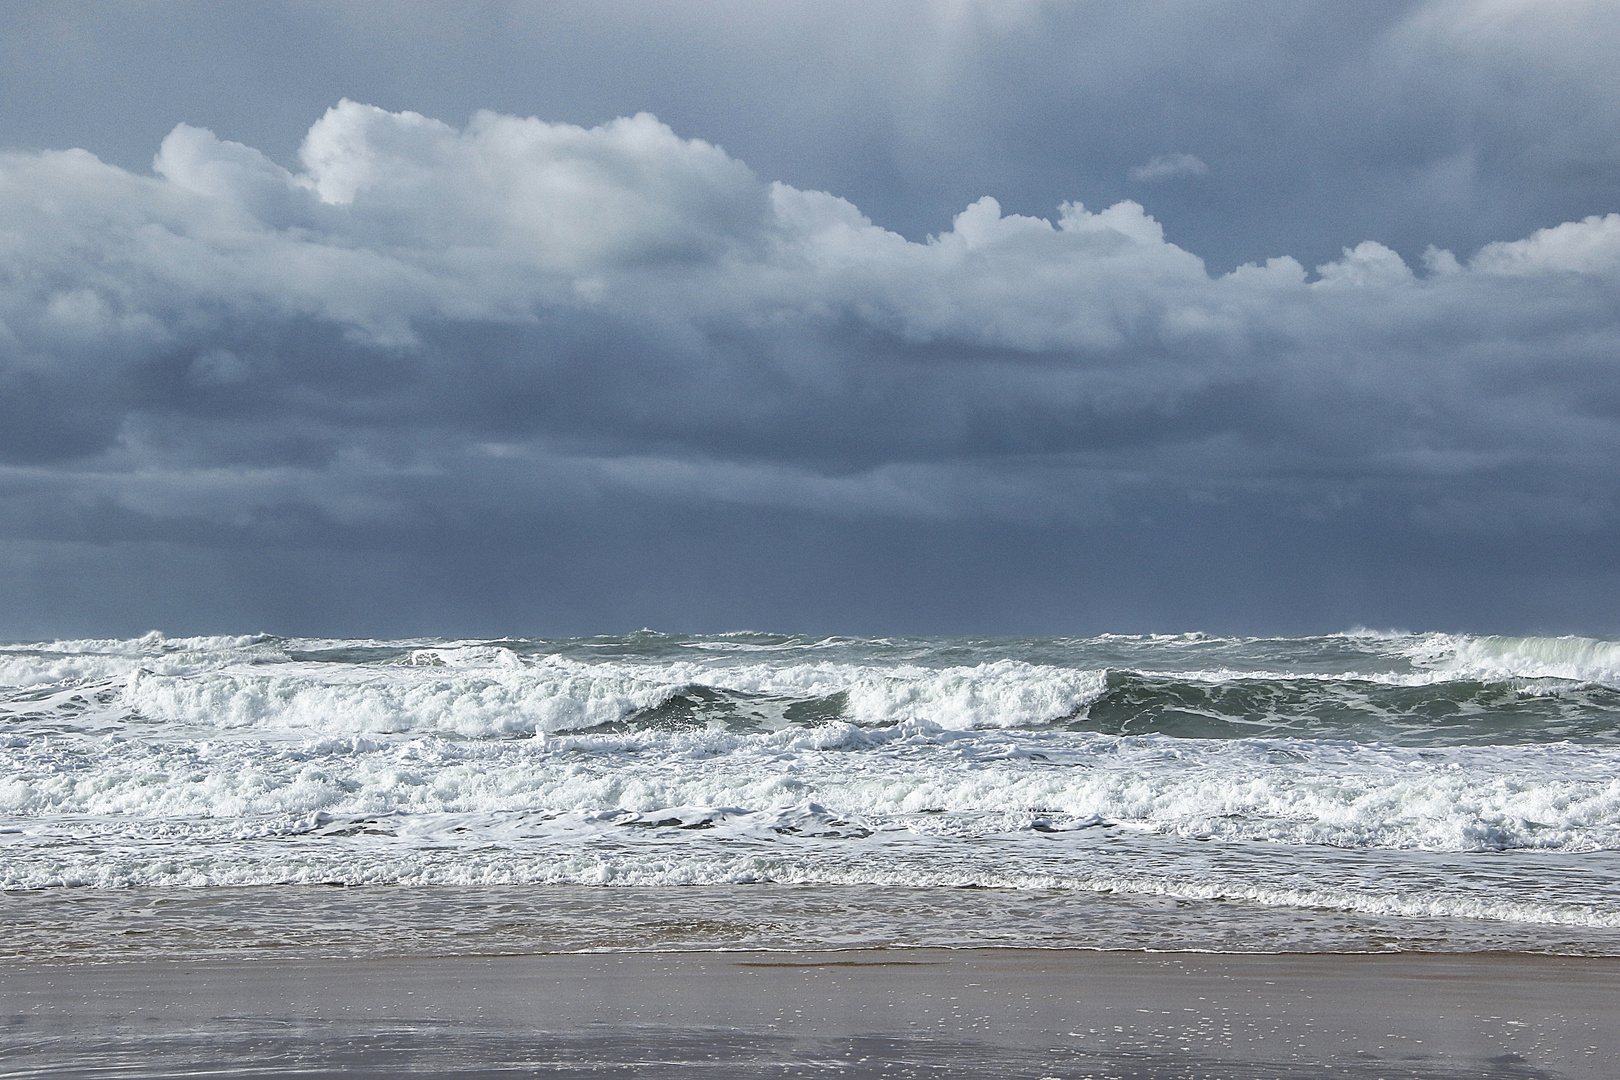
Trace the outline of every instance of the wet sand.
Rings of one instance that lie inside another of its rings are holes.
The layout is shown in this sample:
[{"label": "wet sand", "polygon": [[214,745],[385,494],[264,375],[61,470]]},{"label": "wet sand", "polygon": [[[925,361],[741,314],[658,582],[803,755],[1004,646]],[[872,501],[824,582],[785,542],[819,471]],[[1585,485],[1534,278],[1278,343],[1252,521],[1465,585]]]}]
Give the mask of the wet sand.
[{"label": "wet sand", "polygon": [[334,959],[282,949],[260,958],[160,959],[102,963],[8,956],[0,973],[0,1077],[308,1076],[983,1077],[1206,1078],[1401,1077],[1610,1078],[1620,1056],[1620,959],[1514,955],[1221,955],[994,949],[887,949],[805,953],[618,953]]}]

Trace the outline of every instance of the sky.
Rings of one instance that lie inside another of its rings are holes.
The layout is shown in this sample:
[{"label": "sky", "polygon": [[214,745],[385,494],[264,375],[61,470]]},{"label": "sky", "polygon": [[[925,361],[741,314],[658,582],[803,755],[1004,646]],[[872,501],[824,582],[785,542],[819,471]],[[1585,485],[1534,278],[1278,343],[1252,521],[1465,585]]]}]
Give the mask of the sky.
[{"label": "sky", "polygon": [[1359,628],[1620,635],[1620,4],[1568,2],[1005,3],[266,3],[33,3],[0,10],[0,638],[251,632],[342,636],[592,634],[638,629],[872,634],[1313,633]]}]

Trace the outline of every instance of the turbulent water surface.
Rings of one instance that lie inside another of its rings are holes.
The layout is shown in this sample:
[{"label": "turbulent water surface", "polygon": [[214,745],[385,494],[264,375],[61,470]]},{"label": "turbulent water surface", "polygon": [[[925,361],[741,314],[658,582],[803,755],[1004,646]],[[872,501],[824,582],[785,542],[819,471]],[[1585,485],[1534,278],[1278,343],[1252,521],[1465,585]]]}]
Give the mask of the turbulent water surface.
[{"label": "turbulent water surface", "polygon": [[[217,886],[390,885],[403,922],[540,926],[560,948],[692,943],[677,885],[801,885],[737,892],[740,923],[707,939],[752,946],[889,942],[1215,948],[1533,948],[1620,954],[1620,645],[1592,640],[1355,633],[1316,638],[861,639],[742,634],[696,637],[645,632],[617,638],[375,641],[242,637],[29,643],[0,646],[0,880],[13,928],[95,923],[93,911],[114,896],[173,913],[200,896],[229,896],[250,923],[265,890]],[[633,895],[639,911],[665,911],[629,932],[612,899]],[[446,885],[461,886],[457,918],[434,916]]]}]

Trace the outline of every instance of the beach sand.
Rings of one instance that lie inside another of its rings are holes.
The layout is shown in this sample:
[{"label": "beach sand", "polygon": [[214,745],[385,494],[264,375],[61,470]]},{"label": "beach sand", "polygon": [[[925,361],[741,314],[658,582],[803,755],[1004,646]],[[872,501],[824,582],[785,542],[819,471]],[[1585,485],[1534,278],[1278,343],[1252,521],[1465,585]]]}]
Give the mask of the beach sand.
[{"label": "beach sand", "polygon": [[896,948],[819,952],[649,952],[335,959],[297,949],[196,960],[177,955],[123,962],[10,955],[0,976],[0,1077],[308,1076],[983,1077],[1210,1078],[1397,1077],[1612,1078],[1620,1066],[1620,959],[1503,954],[1233,955],[1053,950]]}]

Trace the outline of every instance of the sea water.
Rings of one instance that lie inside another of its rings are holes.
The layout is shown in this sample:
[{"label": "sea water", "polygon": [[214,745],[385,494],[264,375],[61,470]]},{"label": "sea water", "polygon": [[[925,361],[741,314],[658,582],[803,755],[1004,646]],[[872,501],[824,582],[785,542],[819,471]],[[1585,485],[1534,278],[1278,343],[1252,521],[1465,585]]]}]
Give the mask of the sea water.
[{"label": "sea water", "polygon": [[10,949],[138,943],[144,926],[218,945],[324,940],[338,952],[354,944],[333,928],[367,926],[367,947],[467,949],[754,948],[905,944],[1276,950],[1514,949],[1620,955],[1620,644],[1586,639],[1368,633],[1277,639],[1198,635],[1020,639],[806,637],[755,633],[695,636],[643,632],[620,637],[478,640],[308,640],[265,636],[61,641],[0,646],[0,903]]}]

